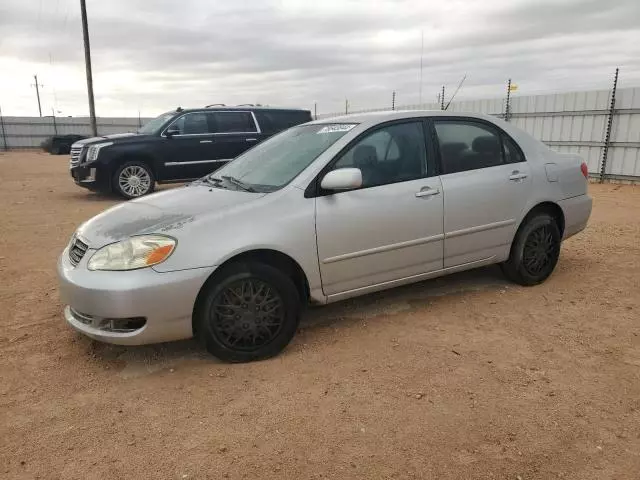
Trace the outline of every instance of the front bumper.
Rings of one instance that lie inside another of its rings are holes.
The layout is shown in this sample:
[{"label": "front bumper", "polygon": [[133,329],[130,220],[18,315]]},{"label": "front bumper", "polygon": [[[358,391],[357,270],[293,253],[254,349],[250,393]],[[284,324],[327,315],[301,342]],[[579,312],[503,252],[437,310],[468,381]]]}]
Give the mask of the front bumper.
[{"label": "front bumper", "polygon": [[[61,299],[66,306],[64,314],[67,323],[76,330],[96,340],[121,345],[137,345],[185,339],[193,337],[192,324],[192,313],[198,293],[216,267],[211,267],[161,273],[149,268],[124,272],[108,271],[89,271],[86,267],[88,260],[95,251],[90,249],[77,266],[73,266],[69,259],[67,247],[59,258],[57,268]],[[145,318],[144,326],[132,332],[121,332],[102,329],[86,321],[87,317],[114,319]]]},{"label": "front bumper", "polygon": [[70,168],[70,174],[76,184],[76,185],[92,190],[104,190],[106,191],[110,189],[110,184],[108,176],[104,174],[100,168],[96,165],[81,165],[83,164]]}]

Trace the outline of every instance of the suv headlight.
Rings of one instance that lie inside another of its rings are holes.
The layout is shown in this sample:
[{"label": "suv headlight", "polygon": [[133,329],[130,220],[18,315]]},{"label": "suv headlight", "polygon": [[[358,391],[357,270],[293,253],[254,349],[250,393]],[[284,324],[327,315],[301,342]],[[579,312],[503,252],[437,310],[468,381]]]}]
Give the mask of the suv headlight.
[{"label": "suv headlight", "polygon": [[113,142],[102,142],[104,143],[100,143],[89,146],[87,152],[86,161],[89,162],[95,161],[98,157],[100,150],[105,147],[109,146],[113,144]]},{"label": "suv headlight", "polygon": [[142,235],[132,237],[126,240],[105,246],[92,255],[88,263],[88,270],[99,270],[122,271],[138,269],[147,267],[161,263],[167,259],[174,251],[177,241],[170,237],[159,235]]}]

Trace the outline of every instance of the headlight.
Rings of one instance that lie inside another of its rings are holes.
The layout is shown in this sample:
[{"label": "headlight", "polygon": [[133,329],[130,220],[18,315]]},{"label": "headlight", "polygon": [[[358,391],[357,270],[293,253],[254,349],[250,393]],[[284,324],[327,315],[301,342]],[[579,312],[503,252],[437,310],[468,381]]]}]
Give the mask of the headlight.
[{"label": "headlight", "polygon": [[98,157],[100,150],[105,147],[109,146],[113,144],[113,142],[102,142],[104,143],[100,143],[89,146],[86,158],[86,161],[89,162],[95,161]]},{"label": "headlight", "polygon": [[175,249],[176,241],[172,238],[159,235],[144,235],[140,236],[135,236],[123,241],[105,246],[97,251],[91,258],[88,263],[88,270],[105,270],[120,271],[138,269],[147,267],[161,263],[167,259]]}]

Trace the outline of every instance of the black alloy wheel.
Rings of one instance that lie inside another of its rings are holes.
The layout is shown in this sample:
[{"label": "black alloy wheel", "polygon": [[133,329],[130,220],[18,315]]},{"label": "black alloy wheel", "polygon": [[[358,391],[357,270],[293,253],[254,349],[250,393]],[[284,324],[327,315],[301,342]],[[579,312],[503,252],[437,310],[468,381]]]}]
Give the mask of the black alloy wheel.
[{"label": "black alloy wheel", "polygon": [[530,217],[518,230],[512,244],[509,259],[501,265],[504,274],[512,281],[521,285],[528,286],[539,284],[548,278],[554,270],[559,258],[562,237],[556,219],[547,213],[539,213]]},{"label": "black alloy wheel", "polygon": [[299,321],[301,305],[300,294],[292,279],[282,271],[270,265],[255,262],[232,264],[224,267],[207,282],[200,293],[194,313],[194,327],[196,335],[205,345],[209,352],[222,360],[230,362],[245,362],[263,359],[276,355],[286,347],[295,334]]}]

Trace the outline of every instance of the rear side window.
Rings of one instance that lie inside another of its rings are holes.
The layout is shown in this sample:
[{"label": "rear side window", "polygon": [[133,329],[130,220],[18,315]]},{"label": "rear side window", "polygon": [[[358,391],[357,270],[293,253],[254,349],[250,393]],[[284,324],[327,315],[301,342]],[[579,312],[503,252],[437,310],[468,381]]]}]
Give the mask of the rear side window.
[{"label": "rear side window", "polygon": [[312,120],[311,115],[309,111],[288,111],[266,110],[256,110],[254,113],[256,116],[262,132],[268,134],[272,134],[300,124],[308,122]]},{"label": "rear side window", "polygon": [[504,148],[505,160],[506,163],[517,163],[526,162],[521,150],[518,147],[513,140],[505,135],[502,135]]},{"label": "rear side window", "polygon": [[204,134],[209,133],[209,128],[206,114],[202,113],[187,113],[176,120],[171,127],[178,129],[180,135]]},{"label": "rear side window", "polygon": [[211,112],[213,113],[208,113],[210,126],[213,133],[253,133],[257,132],[256,125],[250,112]]},{"label": "rear side window", "polygon": [[477,169],[487,168],[503,164],[502,141],[500,133],[495,129],[485,124],[465,121],[436,121],[435,125],[442,162],[443,173],[447,174]]}]

